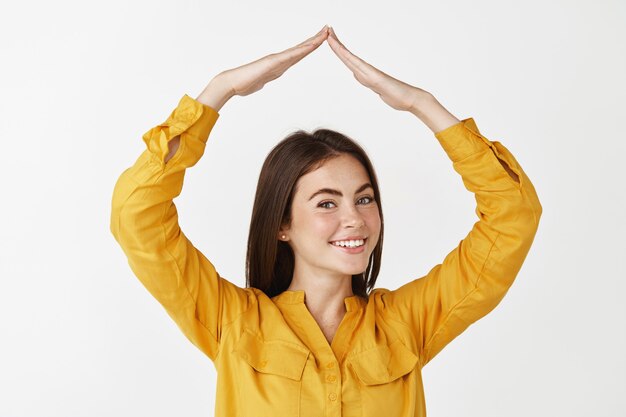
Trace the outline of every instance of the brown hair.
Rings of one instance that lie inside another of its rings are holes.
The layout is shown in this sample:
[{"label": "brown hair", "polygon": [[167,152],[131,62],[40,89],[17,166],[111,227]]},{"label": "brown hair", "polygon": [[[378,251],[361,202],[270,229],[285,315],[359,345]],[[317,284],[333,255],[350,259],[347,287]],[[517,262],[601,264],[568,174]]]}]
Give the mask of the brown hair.
[{"label": "brown hair", "polygon": [[289,287],[293,274],[295,261],[293,251],[287,242],[278,240],[277,236],[281,225],[291,225],[291,207],[295,191],[295,184],[300,177],[318,168],[328,160],[347,153],[359,161],[368,173],[378,207],[381,224],[379,239],[370,257],[366,271],[352,276],[352,290],[354,294],[366,298],[375,284],[380,268],[383,241],[384,225],[381,201],[377,178],[373,166],[364,150],[356,141],[338,132],[328,129],[318,129],[310,133],[303,130],[293,132],[277,144],[266,157],[259,176],[251,219],[246,258],[246,285],[261,290],[270,298],[281,293]]}]

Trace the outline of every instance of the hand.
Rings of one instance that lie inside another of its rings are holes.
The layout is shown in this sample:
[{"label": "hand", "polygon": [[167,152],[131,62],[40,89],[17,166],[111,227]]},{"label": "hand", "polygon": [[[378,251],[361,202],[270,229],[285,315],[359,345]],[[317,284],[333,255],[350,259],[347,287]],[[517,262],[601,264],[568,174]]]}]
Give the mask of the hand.
[{"label": "hand", "polygon": [[379,70],[352,53],[339,41],[333,29],[331,27],[327,41],[332,50],[353,73],[355,78],[363,85],[369,88],[380,96],[382,100],[393,108],[399,110],[411,111],[415,107],[417,101],[430,95],[428,92],[400,81]]},{"label": "hand", "polygon": [[278,53],[273,53],[257,60],[239,67],[222,72],[216,76],[222,82],[232,95],[246,96],[262,89],[265,84],[281,76],[286,70],[306,56],[321,45],[328,36],[328,27],[324,26],[321,31],[312,37],[295,46]]}]

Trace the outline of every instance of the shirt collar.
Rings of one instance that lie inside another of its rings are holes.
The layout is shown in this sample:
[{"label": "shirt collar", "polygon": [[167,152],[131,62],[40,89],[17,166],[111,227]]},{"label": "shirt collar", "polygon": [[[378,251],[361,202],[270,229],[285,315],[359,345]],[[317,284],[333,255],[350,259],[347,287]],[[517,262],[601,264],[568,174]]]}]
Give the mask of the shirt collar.
[{"label": "shirt collar", "polygon": [[[284,304],[303,304],[305,300],[305,290],[286,290],[281,293],[273,297],[272,296],[272,301]],[[356,311],[368,302],[361,297],[357,295],[353,295],[348,297],[344,298],[344,303],[346,307],[346,312]]]}]

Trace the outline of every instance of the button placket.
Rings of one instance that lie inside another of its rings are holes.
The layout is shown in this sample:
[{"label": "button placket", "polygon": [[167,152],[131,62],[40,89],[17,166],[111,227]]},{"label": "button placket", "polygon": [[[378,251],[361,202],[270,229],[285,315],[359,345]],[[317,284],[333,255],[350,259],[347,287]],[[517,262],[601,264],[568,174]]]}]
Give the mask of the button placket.
[{"label": "button placket", "polygon": [[326,365],[327,372],[324,378],[328,385],[329,390],[327,396],[329,403],[333,404],[333,408],[337,406],[339,397],[339,393],[333,392],[341,388],[337,386],[338,376],[337,374],[338,370],[334,361],[330,361]]}]

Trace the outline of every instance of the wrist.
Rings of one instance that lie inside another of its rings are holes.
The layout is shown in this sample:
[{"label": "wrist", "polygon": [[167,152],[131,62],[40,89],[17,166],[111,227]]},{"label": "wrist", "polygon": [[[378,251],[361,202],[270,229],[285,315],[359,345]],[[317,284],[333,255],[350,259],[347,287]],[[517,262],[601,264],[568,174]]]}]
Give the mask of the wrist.
[{"label": "wrist", "polygon": [[424,108],[430,105],[434,99],[434,96],[430,93],[422,89],[416,88],[413,94],[413,100],[408,110],[411,113],[419,117],[423,111]]},{"label": "wrist", "polygon": [[230,90],[227,84],[223,82],[219,75],[216,75],[209,83],[196,99],[197,101],[210,107],[219,112],[225,103],[234,95]]},{"label": "wrist", "polygon": [[410,112],[419,118],[435,134],[451,126],[460,122],[461,121],[452,114],[431,94],[422,90],[413,102]]}]

